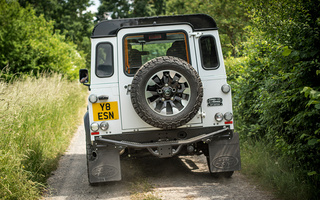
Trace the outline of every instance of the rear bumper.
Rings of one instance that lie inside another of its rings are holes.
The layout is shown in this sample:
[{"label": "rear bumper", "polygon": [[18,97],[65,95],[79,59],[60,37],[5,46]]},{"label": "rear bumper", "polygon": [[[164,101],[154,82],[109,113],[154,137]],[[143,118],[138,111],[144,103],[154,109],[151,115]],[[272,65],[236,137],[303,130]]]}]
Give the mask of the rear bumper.
[{"label": "rear bumper", "polygon": [[174,156],[179,153],[183,146],[188,146],[200,142],[209,144],[212,141],[217,141],[223,139],[231,139],[233,136],[233,130],[230,130],[230,127],[226,126],[219,127],[193,128],[186,128],[170,130],[160,130],[149,132],[138,132],[126,133],[115,135],[103,136],[99,136],[95,137],[95,144],[97,148],[103,148],[109,146],[114,146],[115,148],[122,149],[128,148],[137,149],[147,149],[152,155],[160,157],[170,157]]},{"label": "rear bumper", "polygon": [[[234,132],[229,129],[229,127],[225,127],[218,130],[216,130],[212,132],[202,134],[194,136],[189,137],[191,138],[177,139],[169,140],[169,138],[166,140],[161,141],[160,137],[160,141],[152,142],[139,142],[128,140],[119,140],[110,138],[100,137],[96,137],[96,141],[100,143],[108,143],[117,146],[136,148],[156,148],[166,146],[177,146],[190,144],[201,141],[208,143],[212,140],[213,140],[213,137],[217,136],[232,137],[232,134],[229,133]],[[183,132],[180,129],[179,132]]]}]

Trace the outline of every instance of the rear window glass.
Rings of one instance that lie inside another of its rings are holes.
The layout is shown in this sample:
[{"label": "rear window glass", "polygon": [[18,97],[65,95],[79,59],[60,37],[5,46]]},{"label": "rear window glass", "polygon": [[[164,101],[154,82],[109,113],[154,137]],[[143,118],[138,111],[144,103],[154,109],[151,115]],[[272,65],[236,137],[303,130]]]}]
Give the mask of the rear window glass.
[{"label": "rear window glass", "polygon": [[182,59],[190,63],[186,34],[183,32],[173,32],[169,33],[159,33],[145,34],[129,35],[124,38],[124,70],[127,75],[134,75],[139,68],[145,63],[150,60],[157,57],[164,56],[174,56]]},{"label": "rear window glass", "polygon": [[204,36],[200,38],[200,43],[201,57],[202,65],[204,69],[216,69],[219,67],[219,63],[217,51],[216,46],[215,38],[212,36]]},{"label": "rear window glass", "polygon": [[109,43],[99,43],[97,46],[96,52],[97,57],[96,58],[96,75],[101,78],[108,77],[112,76],[114,72],[113,61],[113,48],[111,44]]}]

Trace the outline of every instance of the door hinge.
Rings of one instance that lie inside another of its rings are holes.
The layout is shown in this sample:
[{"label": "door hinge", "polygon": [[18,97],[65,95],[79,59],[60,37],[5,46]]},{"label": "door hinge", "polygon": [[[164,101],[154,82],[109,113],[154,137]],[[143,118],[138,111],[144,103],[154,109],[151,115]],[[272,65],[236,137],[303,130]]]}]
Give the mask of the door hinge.
[{"label": "door hinge", "polygon": [[127,84],[129,85],[125,85],[124,88],[127,89],[126,95],[127,94],[128,95],[131,91],[131,84]]},{"label": "door hinge", "polygon": [[196,36],[194,37],[198,38],[204,34],[201,32],[194,32],[189,34],[191,36],[189,37]]}]

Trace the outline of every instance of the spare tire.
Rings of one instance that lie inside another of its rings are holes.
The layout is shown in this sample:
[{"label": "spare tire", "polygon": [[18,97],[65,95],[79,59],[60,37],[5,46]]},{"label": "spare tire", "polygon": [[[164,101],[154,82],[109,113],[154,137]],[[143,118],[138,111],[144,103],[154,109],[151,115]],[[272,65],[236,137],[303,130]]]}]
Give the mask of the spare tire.
[{"label": "spare tire", "polygon": [[147,62],[138,70],[133,79],[131,86],[131,99],[134,109],[141,119],[152,126],[164,129],[174,129],[187,123],[197,114],[202,102],[203,92],[203,88],[201,80],[198,74],[190,64],[183,60],[176,57],[166,56],[155,58]]}]

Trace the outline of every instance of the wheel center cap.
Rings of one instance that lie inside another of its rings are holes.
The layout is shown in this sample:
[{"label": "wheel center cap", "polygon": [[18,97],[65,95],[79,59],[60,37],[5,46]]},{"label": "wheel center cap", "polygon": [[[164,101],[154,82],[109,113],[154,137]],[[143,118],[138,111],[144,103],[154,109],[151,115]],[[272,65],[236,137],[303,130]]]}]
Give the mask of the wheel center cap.
[{"label": "wheel center cap", "polygon": [[166,97],[170,97],[172,93],[172,89],[169,87],[165,87],[167,88],[163,88],[164,94]]}]

